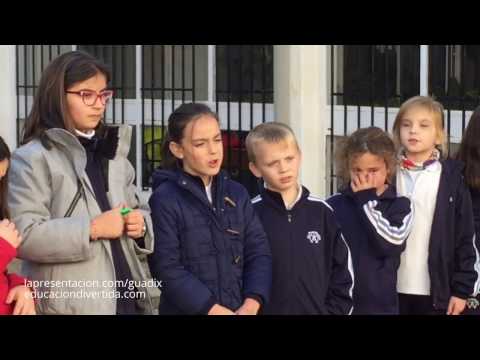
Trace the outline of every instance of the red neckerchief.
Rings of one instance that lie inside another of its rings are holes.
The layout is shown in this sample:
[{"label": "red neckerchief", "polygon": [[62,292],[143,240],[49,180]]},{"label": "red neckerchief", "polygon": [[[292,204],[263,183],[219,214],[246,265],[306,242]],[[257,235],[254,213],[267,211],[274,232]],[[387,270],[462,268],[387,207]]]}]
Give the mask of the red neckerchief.
[{"label": "red neckerchief", "polygon": [[423,170],[429,166],[430,165],[439,160],[440,156],[440,152],[436,149],[435,148],[429,159],[422,163],[423,164],[418,164],[407,158],[404,153],[400,156],[400,166],[405,169],[415,171],[419,171]]}]

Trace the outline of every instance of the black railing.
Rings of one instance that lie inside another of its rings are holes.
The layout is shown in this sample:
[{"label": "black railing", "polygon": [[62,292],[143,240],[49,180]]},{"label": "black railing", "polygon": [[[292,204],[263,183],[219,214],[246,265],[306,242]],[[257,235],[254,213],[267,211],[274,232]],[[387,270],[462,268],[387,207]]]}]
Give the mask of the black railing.
[{"label": "black railing", "polygon": [[[141,186],[146,191],[150,186],[152,173],[161,163],[160,147],[166,128],[166,122],[170,113],[183,102],[197,101],[207,103],[218,112],[222,123],[225,154],[224,167],[231,173],[232,177],[245,185],[253,195],[257,192],[256,181],[248,170],[244,140],[249,130],[258,123],[273,120],[273,47],[269,45],[220,45],[213,47],[205,45],[148,45],[142,46],[125,45],[16,45],[17,93],[17,138],[20,139],[24,119],[29,113],[42,71],[56,56],[73,48],[88,52],[105,62],[112,70],[111,87],[116,94],[106,110],[105,122],[112,124],[131,124],[134,131],[129,159],[135,167],[140,166]],[[140,132],[141,147],[139,145],[141,164],[137,164],[137,128]]]},{"label": "black railing", "polygon": [[196,45],[151,45],[142,47],[142,70],[141,93],[142,112],[141,118],[143,152],[142,156],[143,172],[143,187],[148,188],[151,184],[151,175],[155,169],[161,165],[161,144],[165,135],[168,116],[180,103],[197,101],[195,84],[196,76]]},{"label": "black railing", "polygon": [[17,106],[17,143],[20,143],[22,135],[23,123],[26,115],[30,110],[40,77],[41,73],[47,64],[54,58],[66,50],[64,46],[56,45],[16,45],[16,84]]},{"label": "black railing", "polygon": [[[334,193],[338,187],[335,171],[335,146],[340,139],[358,128],[375,125],[390,131],[396,111],[403,101],[420,93],[420,50],[418,45],[331,45],[330,50],[330,101],[332,105],[330,114],[329,157],[329,192]],[[448,137],[449,155],[455,153],[472,111],[480,104],[480,45],[429,45],[428,81],[428,93],[444,105],[445,111],[445,127]]]},{"label": "black railing", "polygon": [[420,59],[419,46],[369,45],[330,45],[330,95],[331,113],[328,153],[329,191],[332,195],[341,184],[337,180],[335,172],[335,145],[343,138],[359,128],[370,126],[378,126],[387,131],[391,130],[393,114],[388,111],[392,108],[398,108],[404,100],[419,93]]},{"label": "black railing", "polygon": [[216,50],[216,110],[225,125],[224,130],[224,166],[230,173],[233,178],[246,186],[252,196],[258,194],[257,181],[248,168],[248,159],[245,147],[245,140],[249,131],[258,123],[274,120],[272,111],[267,111],[267,106],[273,105],[273,45],[244,45],[240,46],[224,45],[217,45]]}]

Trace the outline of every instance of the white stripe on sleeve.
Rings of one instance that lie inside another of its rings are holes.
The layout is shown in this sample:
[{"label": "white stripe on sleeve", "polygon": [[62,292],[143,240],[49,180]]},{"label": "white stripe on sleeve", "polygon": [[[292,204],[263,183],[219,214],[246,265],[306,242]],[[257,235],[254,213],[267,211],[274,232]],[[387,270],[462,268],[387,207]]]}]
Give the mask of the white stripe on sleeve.
[{"label": "white stripe on sleeve", "polygon": [[401,245],[405,241],[409,234],[413,223],[414,213],[412,201],[410,204],[410,213],[406,216],[404,218],[400,227],[394,226],[382,215],[381,211],[375,209],[378,203],[376,200],[370,200],[363,207],[364,212],[372,225],[378,234],[387,241],[395,245]]},{"label": "white stripe on sleeve", "polygon": [[[349,290],[349,295],[352,300],[353,300],[353,292],[355,280],[354,276],[353,265],[351,254],[349,247],[342,234],[341,233],[341,237],[347,249],[348,259],[348,270],[350,274],[352,280],[352,284]],[[354,307],[353,304],[348,314],[349,315],[351,315],[353,311]]]},{"label": "white stripe on sleeve", "polygon": [[473,245],[475,252],[476,258],[474,266],[474,269],[477,275],[477,279],[474,286],[474,290],[472,295],[476,297],[480,292],[480,258],[478,250],[476,246],[476,234],[474,234],[473,239]]}]

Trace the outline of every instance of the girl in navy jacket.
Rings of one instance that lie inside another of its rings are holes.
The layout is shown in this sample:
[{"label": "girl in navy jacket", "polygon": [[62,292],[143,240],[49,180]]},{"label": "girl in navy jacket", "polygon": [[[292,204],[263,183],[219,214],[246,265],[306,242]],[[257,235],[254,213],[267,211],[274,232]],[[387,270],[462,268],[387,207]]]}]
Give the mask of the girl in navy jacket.
[{"label": "girl in navy jacket", "polygon": [[398,145],[400,158],[396,184],[399,193],[410,198],[415,208],[414,223],[405,250],[402,254],[398,275],[397,289],[399,296],[401,314],[440,314],[457,315],[463,313],[468,297],[477,295],[480,286],[479,269],[480,264],[475,236],[471,198],[462,173],[463,164],[457,160],[440,158],[445,149],[444,110],[441,104],[429,97],[417,96],[406,101],[401,107],[396,117],[393,127],[394,138]]},{"label": "girl in navy jacket", "polygon": [[155,237],[154,251],[149,260],[151,271],[154,277],[162,283],[162,296],[159,309],[159,314],[208,314],[213,315],[256,314],[269,297],[272,273],[271,255],[267,238],[250,202],[249,196],[245,188],[232,180],[220,169],[223,158],[222,139],[217,116],[207,106],[200,104],[183,104],[173,112],[168,121],[168,132],[162,151],[163,170],[156,171],[153,176],[153,193],[150,200]]},{"label": "girl in navy jacket", "polygon": [[[480,236],[480,142],[480,107],[477,107],[473,113],[463,136],[459,151],[457,155],[457,159],[463,161],[465,165],[464,172],[465,179],[469,189],[472,200],[473,214],[476,238],[476,242],[477,244]],[[480,315],[480,297],[477,295],[476,297],[472,296],[467,299],[466,309],[464,314],[471,314]],[[478,246],[475,250],[478,251]]]},{"label": "girl in navy jacket", "polygon": [[390,183],[395,169],[395,147],[393,142],[385,132],[375,127],[358,130],[351,135],[344,144],[342,151],[338,152],[338,168],[340,168],[340,175],[348,185],[338,193],[327,200],[334,210],[335,215],[352,253],[356,282],[353,295],[354,303],[354,314],[399,314],[399,308],[396,287],[400,255],[405,248],[405,242],[411,229],[413,216],[411,204],[407,197],[397,197],[395,186]]}]

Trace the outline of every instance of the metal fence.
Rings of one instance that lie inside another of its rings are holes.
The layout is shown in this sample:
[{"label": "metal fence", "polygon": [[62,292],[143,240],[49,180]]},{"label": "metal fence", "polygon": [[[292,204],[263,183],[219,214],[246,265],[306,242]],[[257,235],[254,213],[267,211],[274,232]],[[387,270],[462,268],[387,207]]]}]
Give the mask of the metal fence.
[{"label": "metal fence", "polygon": [[252,196],[258,194],[257,181],[248,168],[248,160],[245,147],[245,140],[249,130],[259,123],[274,120],[273,111],[273,45],[247,45],[241,46],[221,45],[216,47],[216,57],[217,71],[215,91],[215,108],[220,117],[226,119],[224,141],[226,151],[225,158],[225,164],[234,179],[246,186]]},{"label": "metal fence", "polygon": [[[329,50],[330,76],[330,121],[327,148],[327,188],[332,195],[341,184],[335,173],[336,169],[334,156],[336,147],[340,140],[360,127],[377,126],[391,132],[394,119],[401,104],[410,97],[420,94],[420,84],[423,79],[428,85],[428,93],[445,106],[445,128],[448,135],[449,154],[453,154],[457,148],[472,112],[480,103],[480,45],[428,45],[428,61],[422,57],[419,45],[331,45]],[[422,68],[422,59],[426,65]]]},{"label": "metal fence", "polygon": [[238,181],[245,185],[253,196],[257,193],[256,181],[249,171],[244,143],[246,135],[251,128],[260,122],[273,121],[273,46],[269,45],[76,45],[16,45],[17,63],[17,138],[20,139],[23,123],[30,110],[42,71],[52,59],[64,52],[77,49],[88,52],[105,62],[112,70],[111,87],[116,95],[107,107],[105,121],[110,124],[131,124],[134,132],[129,159],[136,168],[139,184],[145,191],[150,187],[152,171],[161,165],[160,145],[164,136],[168,117],[174,109],[184,102],[204,102],[218,112],[220,118],[225,151],[223,167]]}]

